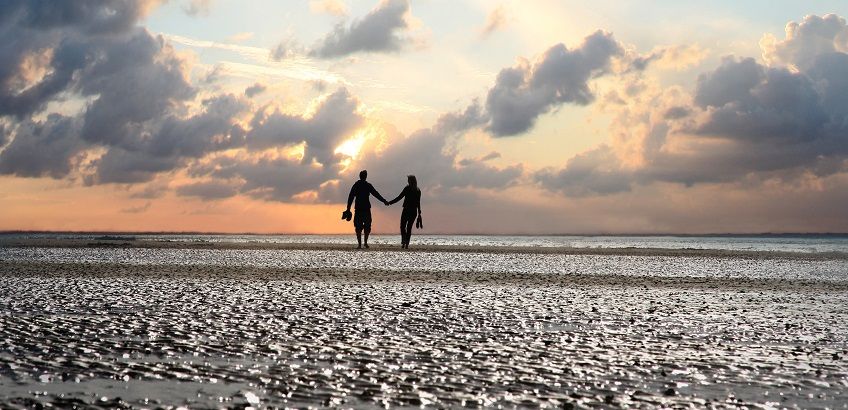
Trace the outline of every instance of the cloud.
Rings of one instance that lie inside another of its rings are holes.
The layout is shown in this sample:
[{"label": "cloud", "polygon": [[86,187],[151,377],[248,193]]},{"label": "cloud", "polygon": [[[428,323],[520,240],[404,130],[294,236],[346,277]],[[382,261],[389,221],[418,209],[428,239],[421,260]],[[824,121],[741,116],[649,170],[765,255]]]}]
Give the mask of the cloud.
[{"label": "cloud", "polygon": [[497,77],[495,85],[489,90],[486,100],[486,111],[491,120],[485,128],[495,137],[504,137],[517,135],[529,131],[539,116],[566,103],[586,105],[592,102],[595,97],[589,86],[589,80],[610,72],[610,59],[623,53],[623,48],[610,33],[599,31],[587,37],[579,47],[571,50],[561,43],[550,48],[532,64],[525,61],[514,67],[501,70]]},{"label": "cloud", "polygon": [[487,18],[486,23],[481,30],[481,35],[485,37],[489,36],[493,32],[501,30],[506,27],[507,23],[507,16],[506,11],[503,5],[499,5],[488,14]]},{"label": "cloud", "polygon": [[701,63],[708,55],[708,51],[697,45],[676,45],[678,46],[658,47],[646,55],[642,55],[634,57],[630,67],[634,70],[639,71],[646,70],[650,64],[661,69],[681,71]]},{"label": "cloud", "polygon": [[694,101],[708,111],[708,118],[695,129],[698,134],[718,136],[729,139],[741,139],[751,141],[767,141],[773,143],[801,143],[823,136],[823,128],[829,119],[820,103],[821,97],[814,87],[814,83],[809,77],[780,68],[766,69],[750,59],[739,60],[725,59],[721,66],[712,73],[700,76]]},{"label": "cloud", "polygon": [[258,150],[274,147],[283,147],[301,143],[305,143],[304,161],[308,163],[314,160],[327,165],[334,163],[334,150],[341,142],[363,123],[364,119],[358,112],[359,102],[346,88],[340,88],[331,94],[319,100],[314,112],[308,116],[284,113],[278,110],[271,112],[259,111],[251,121],[251,129],[247,135],[246,143],[249,149]]},{"label": "cloud", "polygon": [[95,51],[103,57],[87,67],[77,86],[83,96],[98,96],[85,111],[84,118],[85,122],[82,132],[83,138],[91,142],[121,145],[134,144],[143,123],[163,116],[177,108],[180,103],[194,97],[196,92],[186,78],[183,63],[164,43],[162,38],[153,37],[146,30],[140,29],[124,40],[102,45]]},{"label": "cloud", "polygon": [[494,151],[481,157],[477,158],[466,158],[459,161],[457,165],[466,166],[472,165],[476,163],[480,163],[500,158],[502,157],[500,153]]},{"label": "cloud", "polygon": [[310,10],[314,13],[322,13],[340,17],[347,16],[348,12],[346,4],[340,0],[310,0],[309,3]]},{"label": "cloud", "polygon": [[[81,151],[91,149],[105,151],[104,157],[94,161],[95,173],[85,177],[87,183],[134,182],[149,180],[157,172],[170,170],[182,163],[181,157],[200,155],[207,147],[199,136],[227,119],[191,118],[182,123],[187,103],[195,97],[197,91],[188,81],[186,63],[159,37],[133,24],[156,2],[132,1],[81,1],[77,2],[32,2],[22,6],[1,24],[14,45],[0,50],[4,55],[18,56],[0,63],[0,75],[8,79],[25,79],[30,83],[25,90],[5,89],[0,95],[0,115],[12,115],[23,120],[14,137],[14,146],[1,161],[4,172],[23,175],[47,175],[58,179],[68,174],[67,162]],[[50,102],[58,101],[60,93],[88,101],[74,117],[48,117],[46,124],[40,125],[28,118],[39,112]],[[42,143],[49,135],[53,149],[42,153],[55,163],[51,167],[38,160],[28,165],[15,159],[30,143]],[[38,77],[33,72],[47,73]]]},{"label": "cloud", "polygon": [[152,203],[148,201],[144,204],[140,206],[123,208],[119,211],[122,213],[136,214],[145,212],[151,207]]},{"label": "cloud", "polygon": [[259,83],[255,83],[255,84],[251,86],[246,88],[244,92],[246,97],[251,98],[262,93],[267,90],[267,86],[263,84]]},{"label": "cloud", "polygon": [[[716,68],[698,76],[692,95],[680,95],[681,91],[657,86],[639,86],[636,93],[616,93],[623,103],[609,105],[616,115],[610,131],[615,137],[611,146],[602,146],[572,158],[560,169],[542,170],[534,173],[534,180],[543,188],[573,196],[607,195],[631,190],[636,184],[675,183],[691,187],[697,184],[763,184],[769,181],[790,182],[848,172],[848,55],[833,46],[845,21],[835,16],[818,17],[810,16],[799,25],[790,23],[785,40],[764,45],[764,51],[773,55],[772,66],[762,65],[752,58],[725,57]],[[623,87],[634,88],[632,77],[622,77]]]},{"label": "cloud", "polygon": [[409,28],[406,18],[410,8],[409,0],[383,0],[378,6],[361,19],[353,21],[349,26],[339,24],[316,45],[310,54],[322,58],[335,58],[361,52],[371,53],[384,52],[396,52],[401,50],[409,40],[399,33]]},{"label": "cloud", "polygon": [[[435,196],[444,197],[457,194],[457,190],[468,189],[502,189],[516,184],[525,172],[522,163],[501,168],[484,164],[485,160],[473,161],[462,161],[458,159],[458,152],[450,147],[452,139],[461,134],[465,129],[457,124],[468,124],[463,122],[457,123],[456,118],[465,117],[468,111],[460,113],[449,113],[442,115],[433,127],[421,129],[404,138],[397,138],[383,150],[365,149],[363,154],[355,160],[355,166],[349,167],[347,178],[352,180],[355,172],[361,169],[369,169],[369,179],[380,185],[395,185],[408,174],[416,175],[421,186],[426,188],[431,198]],[[487,159],[495,157],[490,154]]]},{"label": "cloud", "polygon": [[304,48],[298,44],[295,40],[290,39],[279,42],[270,52],[270,56],[272,60],[276,61],[280,61],[294,57],[300,54],[304,53]]},{"label": "cloud", "polygon": [[94,162],[97,172],[86,179],[87,184],[120,183],[135,183],[151,181],[158,173],[170,171],[186,165],[189,159],[198,159],[210,153],[244,146],[246,133],[235,121],[235,117],[248,111],[248,104],[232,94],[224,94],[203,101],[204,110],[192,116],[185,118],[170,116],[162,118],[156,127],[148,130],[149,134],[144,140],[132,140],[132,144],[112,144],[103,156]]},{"label": "cloud", "polygon": [[235,43],[238,43],[246,41],[251,39],[255,36],[255,32],[240,32],[227,37],[228,41]]},{"label": "cloud", "polygon": [[212,6],[213,0],[189,0],[183,7],[184,12],[191,16],[205,16],[209,14],[211,10]]},{"label": "cloud", "polygon": [[[192,176],[210,178],[218,181],[242,181],[237,193],[261,199],[285,202],[344,202],[347,186],[338,182],[355,180],[359,169],[369,169],[370,180],[378,186],[392,186],[409,174],[415,174],[431,195],[446,198],[458,194],[459,190],[502,189],[516,184],[524,173],[523,165],[517,164],[501,168],[487,165],[486,161],[497,158],[499,154],[491,153],[478,160],[459,161],[457,152],[450,148],[451,140],[464,130],[465,122],[458,121],[467,111],[442,115],[433,127],[421,129],[405,137],[396,135],[388,141],[380,139],[369,139],[352,163],[346,166],[341,165],[348,158],[335,153],[335,147],[355,130],[362,119],[358,117],[356,101],[345,89],[340,89],[320,103],[311,117],[291,115],[273,112],[255,120],[257,124],[249,134],[247,146],[253,154],[220,158],[213,162],[193,169]],[[303,143],[303,159],[290,156],[262,155],[264,148],[290,146]],[[329,118],[348,117],[334,125],[328,123]],[[294,137],[299,135],[310,136],[304,139]]]},{"label": "cloud", "polygon": [[24,118],[43,109],[49,101],[75,85],[76,75],[85,75],[84,69],[90,64],[104,43],[121,41],[124,34],[135,30],[135,22],[157,3],[152,1],[103,0],[99,1],[57,2],[43,2],[9,1],[0,3],[0,27],[5,43],[0,50],[0,116],[9,115]]},{"label": "cloud", "polygon": [[569,159],[564,168],[558,170],[550,168],[537,171],[533,176],[535,181],[544,188],[551,191],[558,191],[573,197],[580,197],[594,195],[606,195],[631,191],[632,176],[622,169],[617,157],[613,150],[609,146],[603,145],[599,147],[573,157]]},{"label": "cloud", "polygon": [[70,174],[73,169],[72,159],[87,147],[78,137],[80,124],[74,118],[63,116],[59,114],[51,114],[43,121],[26,120],[17,125],[13,140],[0,154],[0,174],[11,175],[22,177],[36,177],[49,176],[55,178],[61,178]]},{"label": "cloud", "polygon": [[[243,147],[246,151],[240,155],[219,157],[208,163],[193,166],[190,170],[191,176],[210,178],[215,181],[243,181],[238,187],[228,182],[230,190],[217,192],[243,193],[261,199],[286,202],[296,201],[295,196],[304,192],[318,190],[321,185],[338,177],[345,155],[335,153],[336,148],[362,125],[365,119],[359,112],[359,102],[346,88],[342,88],[316,101],[312,112],[303,114],[292,114],[266,108],[258,110],[250,121],[250,129],[245,132]],[[269,156],[265,152],[302,146],[302,157],[273,155]]]},{"label": "cloud", "polygon": [[848,26],[845,19],[834,14],[828,14],[822,17],[814,15],[807,15],[801,23],[791,22],[786,25],[785,32],[785,39],[779,40],[769,34],[763,37],[760,43],[763,50],[763,59],[771,65],[788,65],[804,70],[814,64],[817,57],[824,55],[838,52],[843,53],[848,52]]}]

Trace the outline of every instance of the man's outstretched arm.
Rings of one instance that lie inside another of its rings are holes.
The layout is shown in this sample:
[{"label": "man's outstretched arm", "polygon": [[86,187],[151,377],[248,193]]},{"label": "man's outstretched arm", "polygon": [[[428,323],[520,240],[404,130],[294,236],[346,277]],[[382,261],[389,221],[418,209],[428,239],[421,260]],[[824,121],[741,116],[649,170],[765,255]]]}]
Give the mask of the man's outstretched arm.
[{"label": "man's outstretched arm", "polygon": [[370,192],[379,200],[384,203],[388,203],[376,190],[373,186],[374,185],[371,185]]}]

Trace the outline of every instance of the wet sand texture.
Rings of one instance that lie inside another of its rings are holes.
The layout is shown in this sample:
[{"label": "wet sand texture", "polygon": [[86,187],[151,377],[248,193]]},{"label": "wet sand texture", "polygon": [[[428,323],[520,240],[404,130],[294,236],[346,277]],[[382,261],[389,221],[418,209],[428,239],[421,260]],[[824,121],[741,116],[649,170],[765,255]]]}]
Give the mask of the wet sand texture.
[{"label": "wet sand texture", "polygon": [[[102,259],[124,257],[125,253],[92,252],[101,259],[89,263],[49,262],[63,254],[50,251],[36,262],[2,248],[0,270],[0,407],[85,406],[150,408],[183,405],[194,407],[319,406],[358,407],[383,406],[417,407],[423,403],[441,407],[502,405],[510,407],[617,406],[621,407],[720,406],[844,408],[848,403],[848,284],[836,272],[817,280],[815,268],[802,280],[767,274],[746,274],[744,258],[714,264],[711,269],[728,269],[727,275],[691,277],[674,273],[702,260],[676,257],[658,262],[672,274],[645,275],[638,269],[600,273],[590,271],[600,265],[575,261],[576,272],[533,274],[361,267],[327,268],[319,264],[325,253],[288,258],[288,251],[226,263],[180,260],[198,257],[195,253],[153,254],[124,262]],[[833,261],[770,260],[765,271],[786,264],[792,266]],[[654,257],[640,257],[619,263],[650,266]],[[261,262],[275,256],[278,264]]]}]

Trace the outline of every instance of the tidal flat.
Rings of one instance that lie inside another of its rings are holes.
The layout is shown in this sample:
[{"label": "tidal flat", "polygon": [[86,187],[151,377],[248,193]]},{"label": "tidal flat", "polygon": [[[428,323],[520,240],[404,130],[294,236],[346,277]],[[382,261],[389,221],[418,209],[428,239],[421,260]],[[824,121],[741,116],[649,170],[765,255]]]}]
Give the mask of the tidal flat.
[{"label": "tidal flat", "polygon": [[0,247],[0,408],[65,407],[140,408],[395,407],[680,407],[843,408],[848,406],[848,275],[845,258],[740,255],[594,254],[488,252],[485,247],[464,252],[442,251],[402,252],[396,248],[362,253],[341,249],[229,249],[65,247]]}]

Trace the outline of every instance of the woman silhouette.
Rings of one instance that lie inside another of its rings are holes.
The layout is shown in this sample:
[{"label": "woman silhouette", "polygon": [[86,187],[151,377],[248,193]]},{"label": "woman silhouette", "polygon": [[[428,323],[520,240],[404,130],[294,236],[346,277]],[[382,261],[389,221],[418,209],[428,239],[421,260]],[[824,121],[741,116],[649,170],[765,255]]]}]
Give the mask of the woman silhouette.
[{"label": "woman silhouette", "polygon": [[[417,181],[415,175],[408,175],[408,184],[396,198],[388,202],[387,206],[398,202],[401,198],[405,198],[403,204],[403,210],[401,216],[400,227],[402,239],[402,248],[408,249],[412,231],[413,224],[415,224],[416,216],[421,219],[421,211],[420,204],[421,192],[417,185]],[[419,222],[419,228],[423,226]]]}]

